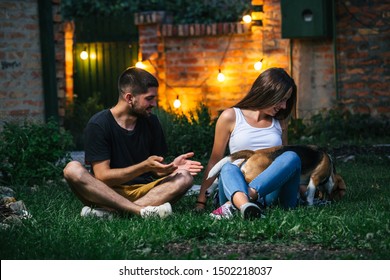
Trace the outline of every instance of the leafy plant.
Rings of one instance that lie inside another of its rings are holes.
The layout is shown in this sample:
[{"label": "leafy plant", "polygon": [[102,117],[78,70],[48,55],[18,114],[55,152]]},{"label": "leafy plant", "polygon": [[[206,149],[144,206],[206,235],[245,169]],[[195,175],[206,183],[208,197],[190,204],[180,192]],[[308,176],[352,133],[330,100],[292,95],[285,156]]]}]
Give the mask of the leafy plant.
[{"label": "leafy plant", "polygon": [[25,123],[21,125],[16,124],[6,123],[3,130],[0,134],[0,165],[1,179],[4,183],[22,185],[30,185],[37,184],[49,179],[61,176],[63,168],[69,156],[66,151],[71,147],[72,139],[71,135],[63,129],[59,127],[57,122],[51,119],[46,124],[32,123]]},{"label": "leafy plant", "polygon": [[72,134],[75,148],[81,151],[84,147],[83,136],[83,131],[90,117],[91,117],[97,112],[103,110],[103,106],[100,101],[100,96],[95,93],[84,102],[77,101],[67,106],[64,121],[64,128]]},{"label": "leafy plant", "polygon": [[316,143],[320,145],[342,145],[349,144],[358,145],[375,143],[378,144],[378,141],[388,142],[390,138],[388,131],[390,130],[390,121],[385,116],[373,117],[367,114],[361,114],[357,113],[353,114],[349,111],[339,107],[335,107],[321,112],[312,116],[309,120],[303,120],[299,119],[291,120],[289,130],[289,136],[290,142],[299,143]]},{"label": "leafy plant", "polygon": [[302,135],[305,135],[305,131],[307,128],[307,126],[305,124],[303,119],[295,118],[291,118],[288,127],[288,135],[289,141],[295,142],[299,139],[300,139]]}]

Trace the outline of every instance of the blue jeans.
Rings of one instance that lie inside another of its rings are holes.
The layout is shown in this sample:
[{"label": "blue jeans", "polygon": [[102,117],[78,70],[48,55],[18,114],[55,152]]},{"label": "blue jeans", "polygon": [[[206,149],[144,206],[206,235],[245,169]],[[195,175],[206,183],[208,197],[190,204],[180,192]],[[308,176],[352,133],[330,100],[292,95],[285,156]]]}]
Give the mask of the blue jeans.
[{"label": "blue jeans", "polygon": [[[282,154],[275,159],[270,166],[249,183],[249,186],[257,191],[259,199],[259,202],[265,202],[265,205],[272,205],[278,201],[283,208],[288,209],[296,208],[300,182],[301,162],[299,157],[295,152],[287,151]],[[221,170],[219,181],[219,200],[221,205],[229,200],[232,201],[232,196],[237,192],[243,192],[249,197],[248,190],[248,186],[239,167],[231,163],[226,163]]]}]

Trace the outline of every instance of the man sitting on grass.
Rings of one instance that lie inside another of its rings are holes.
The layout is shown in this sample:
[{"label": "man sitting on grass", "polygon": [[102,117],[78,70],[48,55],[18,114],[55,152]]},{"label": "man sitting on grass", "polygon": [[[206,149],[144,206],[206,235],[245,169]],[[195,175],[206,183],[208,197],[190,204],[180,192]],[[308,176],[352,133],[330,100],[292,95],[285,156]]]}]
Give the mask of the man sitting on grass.
[{"label": "man sitting on grass", "polygon": [[192,185],[193,181],[193,176],[199,173],[203,167],[200,162],[189,160],[194,154],[190,153],[180,155],[169,164],[163,163],[163,157],[167,151],[167,147],[161,125],[156,116],[152,114],[152,108],[156,107],[158,82],[156,78],[148,72],[131,66],[121,74],[118,81],[119,98],[117,103],[113,108],[104,110],[94,115],[89,121],[85,130],[85,161],[92,166],[92,174],[80,163],[76,161],[69,162],[64,170],[64,177],[73,191],[85,206],[81,212],[82,216],[112,217],[112,212],[130,213],[140,215],[144,217],[155,216],[163,218],[172,213],[171,204],[185,194]]}]

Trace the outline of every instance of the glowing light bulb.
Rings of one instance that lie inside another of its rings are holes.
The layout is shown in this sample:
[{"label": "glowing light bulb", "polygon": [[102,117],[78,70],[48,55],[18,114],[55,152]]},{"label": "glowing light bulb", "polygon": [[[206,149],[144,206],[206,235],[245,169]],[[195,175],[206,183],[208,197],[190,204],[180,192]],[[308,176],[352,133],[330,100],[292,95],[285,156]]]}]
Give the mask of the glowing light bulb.
[{"label": "glowing light bulb", "polygon": [[138,68],[145,69],[146,68],[145,64],[141,61],[139,61],[134,65]]},{"label": "glowing light bulb", "polygon": [[218,73],[217,79],[219,82],[223,82],[225,80],[225,76],[221,71],[220,69],[219,71],[219,75]]},{"label": "glowing light bulb", "polygon": [[83,50],[80,54],[80,58],[83,60],[86,60],[88,58],[88,54],[87,51]]},{"label": "glowing light bulb", "polygon": [[181,101],[179,100],[179,96],[177,96],[176,100],[174,100],[173,104],[174,108],[178,109],[181,105]]},{"label": "glowing light bulb", "polygon": [[96,59],[97,55],[96,57],[96,53],[91,53],[90,56],[91,59]]},{"label": "glowing light bulb", "polygon": [[252,17],[248,14],[247,14],[242,17],[244,18],[242,18],[245,23],[250,23],[252,21]]},{"label": "glowing light bulb", "polygon": [[262,61],[264,59],[261,59],[261,60],[256,62],[254,65],[255,70],[259,71],[260,70],[262,69],[262,63],[263,65]]}]

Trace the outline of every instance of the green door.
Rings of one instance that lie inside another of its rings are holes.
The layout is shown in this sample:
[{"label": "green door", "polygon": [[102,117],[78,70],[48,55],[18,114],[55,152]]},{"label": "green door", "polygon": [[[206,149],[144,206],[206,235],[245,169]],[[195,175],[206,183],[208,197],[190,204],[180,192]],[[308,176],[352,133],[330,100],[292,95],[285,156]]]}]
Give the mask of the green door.
[{"label": "green door", "polygon": [[[120,41],[115,42],[104,42],[82,43],[77,43],[74,47],[74,98],[80,102],[85,102],[89,97],[97,95],[105,108],[113,106],[117,101],[118,96],[117,83],[118,77],[122,71],[128,67],[135,65],[137,59],[136,42],[132,43]],[[84,50],[87,54],[87,58],[83,60],[80,56]]]},{"label": "green door", "polygon": [[[74,54],[74,97],[79,103],[83,103],[90,97],[97,96],[102,105],[106,108],[112,107],[117,101],[118,94],[117,85],[117,80],[120,73],[128,67],[135,65],[138,55],[138,32],[137,28],[134,24],[134,19],[132,15],[118,15],[111,17],[92,17],[74,20],[76,29],[75,33]],[[84,60],[80,56],[83,51],[87,52],[87,56]]]}]

